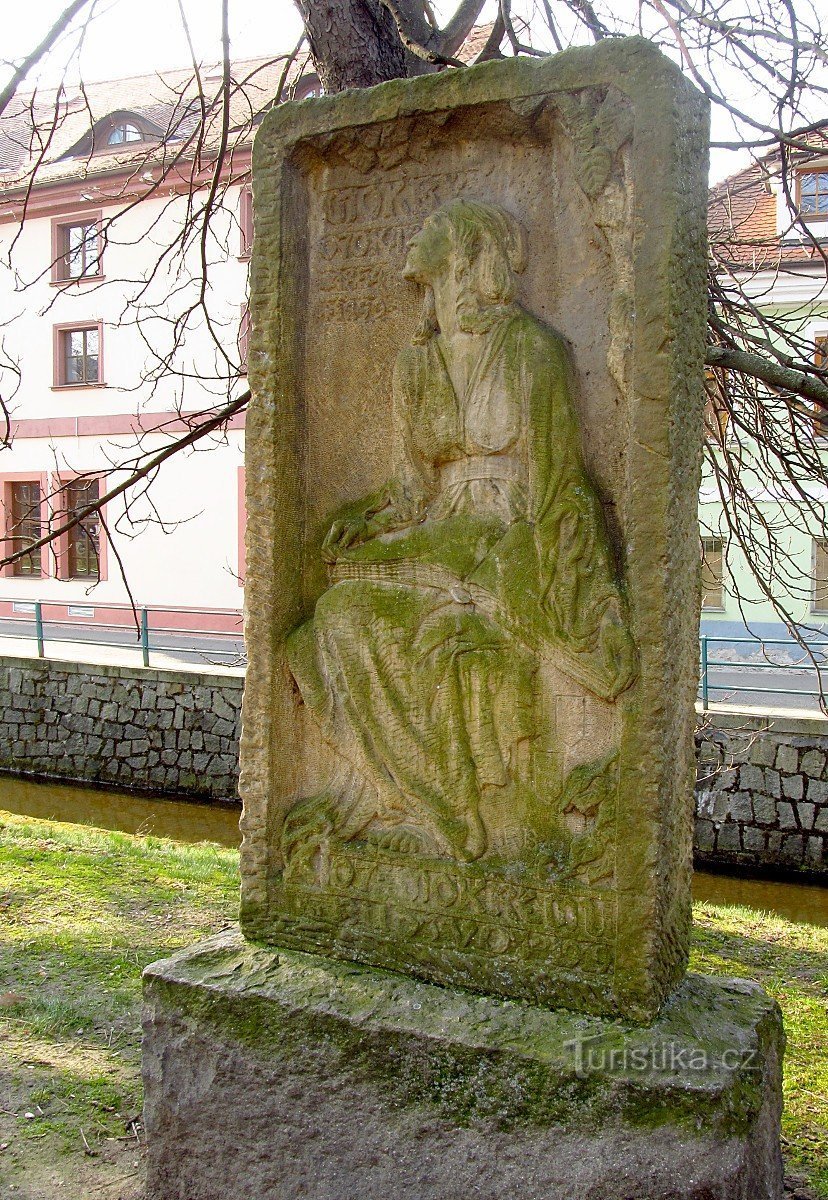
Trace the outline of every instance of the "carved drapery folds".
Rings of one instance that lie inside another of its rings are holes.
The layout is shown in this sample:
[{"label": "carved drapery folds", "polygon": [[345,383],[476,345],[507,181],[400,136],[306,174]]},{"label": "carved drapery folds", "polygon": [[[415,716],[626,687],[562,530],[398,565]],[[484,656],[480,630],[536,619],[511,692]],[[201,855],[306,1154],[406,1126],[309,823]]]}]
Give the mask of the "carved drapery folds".
[{"label": "carved drapery folds", "polygon": [[[563,774],[563,754],[555,753],[554,717],[543,713],[536,680],[539,662],[545,659],[589,695],[609,704],[632,683],[637,667],[623,596],[594,485],[585,470],[572,396],[574,376],[563,340],[517,304],[515,274],[524,268],[524,237],[518,222],[501,207],[460,199],[438,208],[411,243],[404,273],[426,287],[425,321],[396,361],[393,402],[397,471],[384,490],[351,506],[335,520],[322,548],[331,566],[331,585],[317,602],[314,616],[288,638],[288,660],[301,694],[332,751],[332,775],[318,795],[300,798],[284,820],[283,846],[288,878],[324,877],[337,845],[469,862],[518,863],[543,875],[612,885],[614,855],[608,841],[616,782],[616,746]],[[554,752],[537,754],[535,744],[540,737]]]}]

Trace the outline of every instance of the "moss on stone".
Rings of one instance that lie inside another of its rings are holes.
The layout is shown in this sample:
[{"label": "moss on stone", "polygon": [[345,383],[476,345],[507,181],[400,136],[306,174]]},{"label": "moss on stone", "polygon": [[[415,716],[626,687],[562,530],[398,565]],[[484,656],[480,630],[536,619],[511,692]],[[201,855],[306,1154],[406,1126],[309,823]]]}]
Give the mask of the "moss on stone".
[{"label": "moss on stone", "polygon": [[[644,1129],[668,1125],[724,1136],[744,1136],[756,1120],[765,1090],[765,1072],[779,1073],[784,1036],[778,1006],[753,984],[689,976],[655,1023],[643,1028],[446,989],[393,974],[302,954],[258,948],[234,933],[219,936],[146,969],[144,995],[151,1009],[175,1012],[273,1067],[283,1062],[317,1077],[338,1076],[373,1085],[390,1108],[424,1107],[458,1125],[486,1123],[502,1129],[557,1125],[595,1129],[611,1123]],[[592,1065],[577,1049],[577,1042],[594,1047]]]}]

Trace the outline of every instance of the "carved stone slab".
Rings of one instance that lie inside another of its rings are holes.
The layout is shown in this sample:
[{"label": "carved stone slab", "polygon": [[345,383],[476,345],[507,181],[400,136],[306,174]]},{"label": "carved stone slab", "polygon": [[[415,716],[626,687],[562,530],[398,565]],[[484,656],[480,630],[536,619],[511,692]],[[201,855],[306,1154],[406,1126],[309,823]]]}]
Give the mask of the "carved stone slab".
[{"label": "carved stone slab", "polygon": [[705,327],[706,105],[675,68],[646,42],[633,38],[540,60],[500,62],[283,107],[267,115],[255,143],[250,375],[254,398],[247,424],[247,673],[242,738],[242,928],[249,938],[378,965],[503,996],[636,1019],[650,1019],[685,971],[690,911],[693,716],[699,595],[696,507],[701,451],[701,374]]}]

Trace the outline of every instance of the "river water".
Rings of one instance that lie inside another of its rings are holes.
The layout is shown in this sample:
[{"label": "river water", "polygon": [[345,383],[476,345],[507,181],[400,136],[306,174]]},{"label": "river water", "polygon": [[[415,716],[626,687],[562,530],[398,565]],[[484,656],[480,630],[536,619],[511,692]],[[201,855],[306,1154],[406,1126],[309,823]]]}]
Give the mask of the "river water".
[{"label": "river water", "polygon": [[98,789],[31,781],[0,775],[0,810],[35,818],[90,825],[131,834],[154,835],[188,842],[211,841],[235,848],[240,844],[239,821],[241,806],[221,806],[170,799],[158,799]]},{"label": "river water", "polygon": [[[177,800],[148,798],[97,789],[29,781],[0,775],[0,810],[31,817],[91,825],[133,834],[154,835],[187,842],[210,841],[229,847],[239,846],[239,807],[208,805]],[[828,887],[812,884],[743,878],[696,870],[693,885],[694,900],[716,904],[736,904],[776,914],[789,920],[828,927]]]}]

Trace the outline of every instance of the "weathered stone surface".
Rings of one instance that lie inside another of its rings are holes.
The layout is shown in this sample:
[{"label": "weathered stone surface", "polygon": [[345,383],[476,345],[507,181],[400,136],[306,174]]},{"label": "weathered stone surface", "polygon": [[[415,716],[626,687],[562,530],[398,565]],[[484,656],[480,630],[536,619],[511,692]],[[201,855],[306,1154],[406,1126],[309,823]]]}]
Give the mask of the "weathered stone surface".
[{"label": "weathered stone surface", "polygon": [[794,807],[792,804],[782,802],[777,804],[777,811],[780,829],[794,829],[798,828]]},{"label": "weathered stone surface", "polygon": [[[721,792],[711,793],[712,805],[708,807],[714,820],[717,824],[721,824],[726,818],[730,811],[731,799],[731,793],[723,791]],[[748,797],[748,802],[750,802],[750,793],[742,793]]]},{"label": "weathered stone surface", "polygon": [[765,770],[765,791],[772,796],[777,799],[781,796],[780,783],[780,777],[779,772],[769,768]]},{"label": "weathered stone surface", "polygon": [[804,781],[800,774],[782,779],[782,792],[788,798],[796,800],[801,800],[804,794]]},{"label": "weathered stone surface", "polygon": [[817,866],[822,866],[823,854],[823,839],[816,837],[810,837],[807,839],[806,854],[807,861],[812,865]]},{"label": "weathered stone surface", "polygon": [[776,755],[776,748],[773,742],[769,740],[758,739],[753,744],[750,751],[750,757],[752,762],[758,765],[770,768],[774,766]]},{"label": "weathered stone surface", "polygon": [[777,805],[775,800],[767,796],[761,795],[754,795],[753,800],[753,808],[755,820],[761,824],[772,824],[776,822],[777,818]]},{"label": "weathered stone surface", "polygon": [[736,792],[731,794],[729,803],[728,810],[733,820],[739,822],[750,822],[753,818],[753,810],[750,794],[743,792]]},{"label": "weathered stone surface", "polygon": [[715,843],[715,829],[713,823],[708,820],[697,820],[695,830],[695,843],[700,849],[707,850],[713,850]]},{"label": "weathered stone surface", "polygon": [[739,784],[742,789],[750,791],[757,791],[761,792],[765,791],[765,773],[763,769],[752,764],[745,764],[740,768],[739,775]]},{"label": "weathered stone surface", "polygon": [[805,844],[805,839],[799,834],[785,836],[783,841],[781,851],[781,859],[783,863],[788,863],[792,865],[797,865],[802,861]]},{"label": "weathered stone surface", "polygon": [[828,803],[828,783],[822,782],[809,776],[807,791],[808,801],[821,805]]},{"label": "weathered stone surface", "polygon": [[824,770],[826,762],[826,755],[821,751],[816,749],[812,749],[804,752],[801,759],[801,768],[802,773],[814,778],[819,778],[822,774]]},{"label": "weathered stone surface", "polygon": [[813,827],[815,814],[815,805],[808,803],[802,803],[797,806],[798,821],[801,828],[808,830]]},{"label": "weathered stone surface", "polygon": [[247,672],[242,760],[244,820],[242,925],[255,938],[408,970],[439,981],[587,1010],[650,1017],[683,976],[688,946],[693,698],[697,655],[696,507],[700,460],[705,252],[705,104],[676,68],[641,39],[536,60],[517,59],[273,109],[264,120],[254,148],[255,243],[252,268],[250,377],[254,398],[247,425]]},{"label": "weathered stone surface", "polygon": [[783,743],[778,745],[776,752],[775,763],[776,768],[785,774],[792,775],[798,771],[798,750],[792,745]]},{"label": "weathered stone surface", "polygon": [[739,851],[741,848],[741,826],[734,822],[726,822],[719,830],[717,840],[717,848],[721,851]]},{"label": "weathered stone surface", "polygon": [[781,858],[782,848],[785,837],[781,832],[774,831],[767,834],[767,849],[772,861],[781,862]]},{"label": "weathered stone surface", "polygon": [[745,826],[742,833],[743,850],[751,852],[757,851],[762,852],[765,848],[765,833],[760,829],[753,826]]},{"label": "weathered stone surface", "polygon": [[783,1036],[778,1006],[753,983],[689,977],[651,1028],[641,1029],[454,991],[387,973],[291,952],[269,953],[225,933],[145,971],[145,1120],[148,1138],[148,1199],[156,1200],[282,1200],[301,1195],[313,1200],[440,1200],[471,1195],[486,1200],[630,1200],[780,1200],[783,1185],[778,1144]]}]

